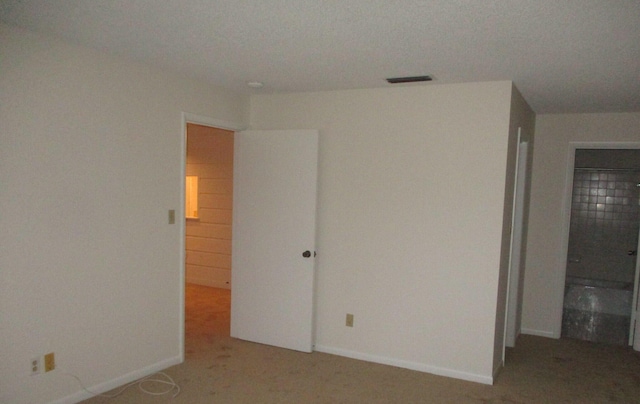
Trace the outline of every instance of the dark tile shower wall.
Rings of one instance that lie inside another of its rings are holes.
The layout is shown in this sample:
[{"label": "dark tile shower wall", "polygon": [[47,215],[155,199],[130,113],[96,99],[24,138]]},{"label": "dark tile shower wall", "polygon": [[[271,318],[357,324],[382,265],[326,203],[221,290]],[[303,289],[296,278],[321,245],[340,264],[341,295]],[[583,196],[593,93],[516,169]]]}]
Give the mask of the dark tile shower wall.
[{"label": "dark tile shower wall", "polygon": [[[637,249],[639,220],[639,193],[640,171],[587,169],[575,169],[574,175],[570,232],[562,327],[562,336],[610,344],[627,345],[628,341],[635,269],[635,257],[627,252]],[[597,281],[590,281],[580,285],[584,278]],[[580,282],[575,278],[583,278]]]},{"label": "dark tile shower wall", "polygon": [[571,276],[633,283],[635,270],[635,259],[627,253],[637,248],[639,213],[638,200],[640,176],[639,171],[576,169],[574,176],[570,235],[568,257],[567,276]]}]

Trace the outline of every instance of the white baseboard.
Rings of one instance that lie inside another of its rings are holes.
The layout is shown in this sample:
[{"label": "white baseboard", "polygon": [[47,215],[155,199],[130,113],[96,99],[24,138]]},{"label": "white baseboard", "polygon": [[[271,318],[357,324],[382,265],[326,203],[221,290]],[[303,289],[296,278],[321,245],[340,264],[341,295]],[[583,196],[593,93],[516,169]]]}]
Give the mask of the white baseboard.
[{"label": "white baseboard", "polygon": [[[182,363],[182,359],[178,356],[176,356],[138,370],[129,373],[116,378],[87,388],[88,390],[97,394],[101,394],[137,380],[161,371],[175,365]],[[79,386],[80,390],[77,392],[61,399],[52,402],[49,404],[74,404],[95,396],[84,390]]]},{"label": "white baseboard", "polygon": [[489,376],[481,375],[428,365],[421,363],[407,361],[384,357],[353,351],[321,345],[316,345],[314,350],[320,352],[371,362],[419,371],[468,381],[491,385],[493,384],[493,376]]},{"label": "white baseboard", "polygon": [[560,336],[555,335],[555,333],[548,331],[537,330],[524,328],[521,331],[522,334],[532,335],[537,336],[558,339]]}]

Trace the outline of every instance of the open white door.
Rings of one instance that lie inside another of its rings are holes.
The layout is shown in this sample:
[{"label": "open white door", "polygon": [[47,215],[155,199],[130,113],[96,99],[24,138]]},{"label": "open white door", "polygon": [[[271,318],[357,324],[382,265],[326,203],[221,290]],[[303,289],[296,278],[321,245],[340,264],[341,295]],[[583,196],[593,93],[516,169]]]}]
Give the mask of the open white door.
[{"label": "open white door", "polygon": [[313,351],[313,323],[316,199],[318,154],[318,132],[314,130],[296,130],[292,131],[248,131],[237,133],[234,140],[234,174],[232,260],[231,337],[306,352]]},{"label": "open white door", "polygon": [[512,221],[512,231],[510,248],[509,271],[509,276],[506,323],[505,347],[515,347],[516,340],[520,333],[521,323],[522,296],[521,295],[523,275],[521,266],[522,256],[522,242],[524,234],[524,210],[527,175],[528,142],[521,142],[519,127],[518,138],[518,146],[516,162],[516,174],[515,178]]}]

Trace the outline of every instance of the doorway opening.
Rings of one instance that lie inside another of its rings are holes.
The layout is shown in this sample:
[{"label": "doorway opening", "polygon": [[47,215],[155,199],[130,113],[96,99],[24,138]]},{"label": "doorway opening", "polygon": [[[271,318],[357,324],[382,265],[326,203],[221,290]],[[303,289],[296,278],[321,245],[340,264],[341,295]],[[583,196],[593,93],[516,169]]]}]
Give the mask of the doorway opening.
[{"label": "doorway opening", "polygon": [[[195,179],[197,183],[195,199],[185,188],[185,197],[192,199],[185,202],[185,300],[185,348],[187,356],[196,355],[204,350],[205,344],[210,344],[214,338],[228,338],[230,333],[231,277],[231,248],[233,180],[234,131],[211,126],[186,122],[186,154],[185,177],[191,177],[191,191]],[[189,186],[189,182],[185,181],[185,185]]]},{"label": "doorway opening", "polygon": [[561,336],[616,345],[632,345],[634,335],[638,287],[637,253],[640,218],[640,149],[618,149],[576,148],[574,156],[571,204],[562,317]]}]

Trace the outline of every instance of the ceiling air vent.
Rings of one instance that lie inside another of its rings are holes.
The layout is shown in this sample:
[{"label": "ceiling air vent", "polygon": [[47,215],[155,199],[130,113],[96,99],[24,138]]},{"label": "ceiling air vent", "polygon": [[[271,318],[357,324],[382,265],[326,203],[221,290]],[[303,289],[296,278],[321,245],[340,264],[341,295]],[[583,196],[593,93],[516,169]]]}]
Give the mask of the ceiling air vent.
[{"label": "ceiling air vent", "polygon": [[422,82],[431,81],[433,80],[431,76],[426,75],[424,76],[400,77],[396,78],[386,78],[387,82],[391,84],[404,83]]}]

